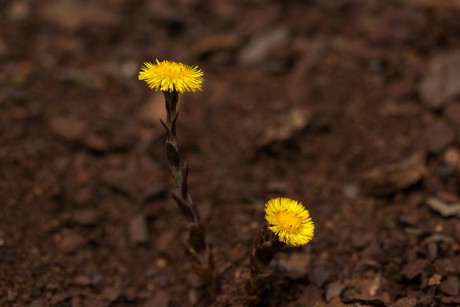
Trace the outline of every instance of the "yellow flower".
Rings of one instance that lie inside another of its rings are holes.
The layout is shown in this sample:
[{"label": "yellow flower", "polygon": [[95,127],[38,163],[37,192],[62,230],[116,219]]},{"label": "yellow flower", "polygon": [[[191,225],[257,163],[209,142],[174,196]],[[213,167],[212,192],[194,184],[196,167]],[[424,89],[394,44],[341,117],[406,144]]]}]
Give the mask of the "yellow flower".
[{"label": "yellow flower", "polygon": [[160,61],[157,59],[155,65],[150,62],[145,62],[139,74],[138,79],[143,80],[149,85],[149,87],[157,91],[160,90],[164,92],[194,92],[197,90],[202,90],[203,77],[203,73],[197,66],[193,67],[180,63],[168,61]]},{"label": "yellow flower", "polygon": [[308,243],[314,237],[314,224],[308,212],[300,202],[283,197],[268,200],[265,206],[265,218],[269,225],[269,229],[273,232],[278,235],[280,241],[292,246],[300,246]]}]

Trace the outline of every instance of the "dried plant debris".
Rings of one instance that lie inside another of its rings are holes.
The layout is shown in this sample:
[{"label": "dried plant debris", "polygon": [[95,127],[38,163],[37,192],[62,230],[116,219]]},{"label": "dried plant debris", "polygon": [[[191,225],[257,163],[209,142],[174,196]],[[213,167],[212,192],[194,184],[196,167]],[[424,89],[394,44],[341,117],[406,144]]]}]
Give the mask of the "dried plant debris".
[{"label": "dried plant debris", "polygon": [[447,203],[440,199],[436,197],[432,197],[428,199],[427,198],[427,203],[430,208],[440,214],[444,217],[447,217],[456,216],[460,218],[460,202],[452,203]]}]

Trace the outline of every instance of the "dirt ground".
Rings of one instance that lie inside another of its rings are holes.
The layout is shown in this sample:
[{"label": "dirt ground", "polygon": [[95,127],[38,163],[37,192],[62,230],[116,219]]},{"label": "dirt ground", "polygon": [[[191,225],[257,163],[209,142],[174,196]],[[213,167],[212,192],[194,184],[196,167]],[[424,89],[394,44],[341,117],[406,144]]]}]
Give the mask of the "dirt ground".
[{"label": "dirt ground", "polygon": [[[316,235],[307,247],[284,249],[271,264],[275,273],[268,287],[261,293],[259,306],[456,306],[460,304],[460,9],[460,0],[358,0],[277,1],[273,0],[97,0],[0,0],[0,306],[245,306],[242,286],[249,272],[249,257],[255,235],[264,221],[264,203],[272,197],[287,196],[305,203],[316,225]],[[165,115],[162,94],[153,92],[136,77],[143,62],[157,59],[173,60],[200,67],[206,73],[202,92],[181,94],[178,133],[180,151],[190,168],[189,191],[199,207],[216,262],[221,288],[215,299],[208,296],[192,270],[184,243],[188,234],[185,221],[170,195],[173,186],[164,151],[165,134],[158,120]]]}]

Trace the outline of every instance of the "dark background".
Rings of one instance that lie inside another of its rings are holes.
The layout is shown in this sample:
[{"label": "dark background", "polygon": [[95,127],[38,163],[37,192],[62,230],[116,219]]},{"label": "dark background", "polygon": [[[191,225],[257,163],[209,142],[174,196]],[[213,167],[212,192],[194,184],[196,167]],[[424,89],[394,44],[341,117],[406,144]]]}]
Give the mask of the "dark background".
[{"label": "dark background", "polygon": [[[350,1],[344,0],[292,1],[144,0],[56,1],[0,0],[0,306],[148,306],[231,305],[245,304],[241,286],[247,274],[252,241],[263,220],[264,203],[272,197],[287,196],[306,204],[316,225],[316,238],[305,247],[285,249],[272,264],[276,274],[261,299],[263,306],[340,306],[359,303],[365,306],[452,306],[459,303],[460,244],[459,144],[457,138],[460,125],[460,1],[425,0]],[[165,115],[162,94],[153,92],[136,77],[143,62],[160,58],[199,66],[205,73],[203,92],[181,94],[178,134],[181,153],[190,166],[189,189],[201,212],[223,284],[214,304],[205,297],[185,251],[186,223],[169,195],[172,185],[164,151],[164,132],[158,120]]]}]

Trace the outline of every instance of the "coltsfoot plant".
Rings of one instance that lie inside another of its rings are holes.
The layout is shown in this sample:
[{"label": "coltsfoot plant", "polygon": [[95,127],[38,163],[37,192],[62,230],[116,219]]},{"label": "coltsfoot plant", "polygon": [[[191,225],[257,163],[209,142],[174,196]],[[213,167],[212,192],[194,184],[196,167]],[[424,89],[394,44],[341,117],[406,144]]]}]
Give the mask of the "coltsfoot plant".
[{"label": "coltsfoot plant", "polygon": [[189,236],[187,244],[189,252],[193,257],[193,268],[204,284],[206,284],[213,294],[217,289],[217,282],[212,253],[206,241],[205,232],[200,219],[200,215],[198,209],[188,191],[187,179],[188,173],[188,168],[186,163],[182,161],[179,153],[176,129],[176,123],[179,115],[177,108],[179,93],[202,90],[203,76],[203,72],[196,67],[192,67],[179,63],[167,61],[156,61],[155,65],[149,62],[145,63],[140,72],[138,78],[145,81],[152,89],[163,92],[165,99],[165,103],[167,114],[166,122],[160,120],[166,131],[167,137],[165,145],[169,169],[176,186],[176,191],[172,193],[172,198],[175,200],[188,223]]},{"label": "coltsfoot plant", "polygon": [[286,246],[301,246],[306,244],[311,241],[314,235],[314,224],[308,211],[300,202],[284,197],[280,197],[269,200],[265,206],[265,218],[266,222],[261,228],[258,235],[255,240],[250,260],[250,276],[246,282],[245,287],[246,296],[248,301],[256,301],[258,292],[267,282],[271,276],[271,272],[266,272],[266,268],[277,253]]},{"label": "coltsfoot plant", "polygon": [[[162,91],[164,95],[167,114],[166,122],[160,120],[166,131],[167,138],[165,145],[169,169],[175,183],[176,191],[172,192],[172,197],[178,205],[188,223],[189,237],[187,243],[188,249],[193,258],[193,269],[212,293],[216,293],[218,289],[218,282],[211,250],[206,241],[204,228],[201,222],[199,211],[189,194],[187,182],[188,170],[187,164],[182,161],[179,151],[176,130],[176,124],[178,117],[177,106],[180,93],[202,91],[203,73],[197,66],[193,67],[180,63],[156,60],[155,64],[147,61],[142,67],[138,79],[145,81],[154,91]],[[244,288],[248,302],[253,302],[257,300],[258,294],[268,281],[271,274],[265,270],[278,251],[287,246],[300,246],[309,243],[314,235],[314,225],[308,211],[300,202],[284,197],[280,197],[268,201],[265,206],[265,216],[266,222],[261,228],[255,240],[250,259],[250,276],[246,281]]]}]

